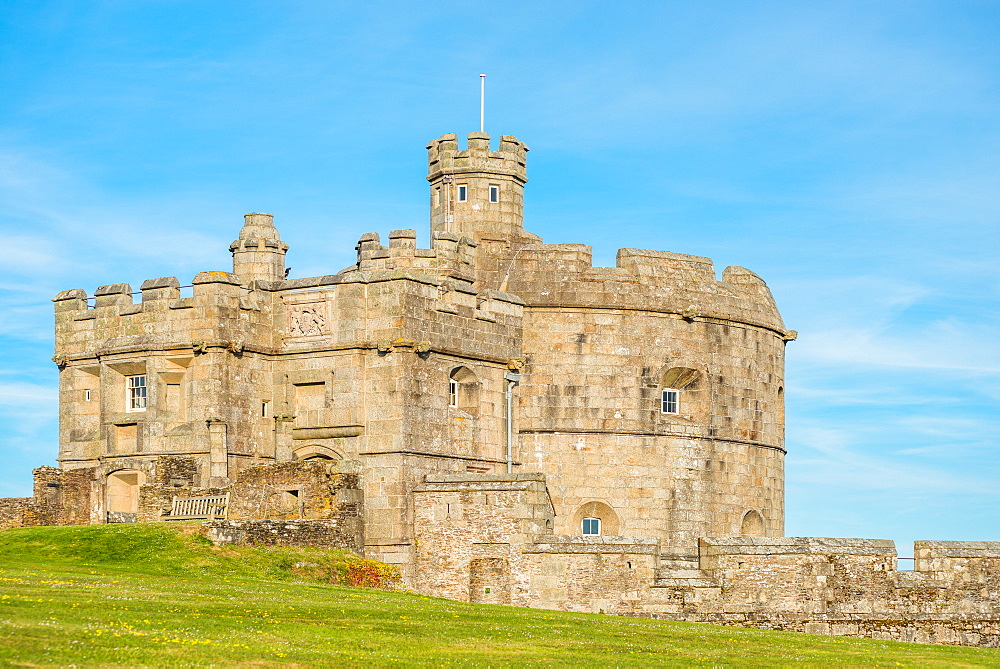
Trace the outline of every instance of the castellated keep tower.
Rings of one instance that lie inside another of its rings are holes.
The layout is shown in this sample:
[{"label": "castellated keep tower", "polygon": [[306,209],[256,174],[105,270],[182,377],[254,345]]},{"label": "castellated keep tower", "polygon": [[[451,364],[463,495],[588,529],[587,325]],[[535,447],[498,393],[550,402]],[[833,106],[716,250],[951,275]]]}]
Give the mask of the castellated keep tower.
[{"label": "castellated keep tower", "polygon": [[783,538],[784,348],[790,339],[766,284],[747,268],[727,267],[719,277],[708,258],[653,250],[620,249],[615,267],[593,267],[590,246],[546,243],[523,228],[527,145],[505,135],[493,151],[487,133],[471,133],[464,149],[452,133],[429,143],[430,248],[418,248],[413,229],[361,235],[354,264],[332,275],[286,279],[284,243],[270,214],[248,213],[232,251],[232,271],[202,271],[185,287],[174,277],[148,279],[136,293],[127,283],[64,291],[54,298],[60,390],[59,468],[36,469],[34,498],[0,500],[0,527],[200,519],[215,543],[283,543],[343,547],[399,567],[408,585],[420,592],[462,600],[750,625],[779,629],[1000,646],[1000,543],[916,542],[914,572],[899,572],[891,540]]}]

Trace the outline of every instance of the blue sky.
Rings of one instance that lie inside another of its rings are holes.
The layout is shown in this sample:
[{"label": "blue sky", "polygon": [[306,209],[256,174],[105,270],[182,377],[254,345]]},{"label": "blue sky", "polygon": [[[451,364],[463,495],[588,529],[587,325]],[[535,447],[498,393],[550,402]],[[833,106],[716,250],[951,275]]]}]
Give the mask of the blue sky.
[{"label": "blue sky", "polygon": [[768,280],[789,327],[801,333],[787,350],[787,535],[896,538],[903,556],[914,538],[1000,540],[1000,307],[1000,48],[1000,5],[994,2],[675,2],[421,3],[101,1],[3,3],[0,24],[0,496],[30,495],[30,468],[54,462],[57,446],[50,298],[59,290],[175,275],[185,282],[200,270],[228,268],[228,247],[247,211],[270,211],[288,243],[293,277],[331,273],[353,263],[353,247],[362,232],[414,227],[427,243],[425,144],[442,133],[478,130],[478,73],[488,73],[487,131],[516,135],[531,146],[525,225],[551,243],[591,243],[598,264],[613,264],[617,247],[649,248],[711,256],[718,268],[743,264]]}]

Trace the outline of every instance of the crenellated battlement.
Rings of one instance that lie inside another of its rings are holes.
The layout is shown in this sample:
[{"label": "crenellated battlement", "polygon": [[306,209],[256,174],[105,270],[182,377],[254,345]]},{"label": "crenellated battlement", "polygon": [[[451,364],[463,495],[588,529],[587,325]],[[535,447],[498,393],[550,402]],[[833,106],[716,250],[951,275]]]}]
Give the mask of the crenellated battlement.
[{"label": "crenellated battlement", "polygon": [[416,246],[416,230],[393,230],[389,234],[389,246],[384,246],[378,233],[372,232],[363,234],[356,246],[357,256],[357,269],[362,272],[389,270],[414,269],[438,277],[457,277],[471,283],[478,244],[470,238],[445,232],[432,233],[431,249],[421,249]]},{"label": "crenellated battlement", "polygon": [[[165,304],[175,308],[182,308],[190,304],[208,301],[214,302],[223,297],[239,298],[249,292],[253,292],[257,288],[244,286],[240,277],[233,273],[222,271],[199,272],[187,287],[192,288],[192,298],[181,298],[181,285],[177,277],[163,277],[145,280],[139,292],[133,291],[130,284],[124,283],[99,286],[91,299],[84,289],[73,289],[61,292],[52,298],[57,315],[66,312],[92,312],[97,313],[114,311],[119,315],[131,315],[140,313],[149,307],[160,308]],[[141,296],[139,301],[135,302],[135,296]]]},{"label": "crenellated battlement", "polygon": [[497,266],[498,270],[485,277],[485,281],[522,296],[530,306],[585,306],[593,308],[624,308],[675,313],[688,319],[714,318],[760,326],[785,334],[784,325],[769,289],[761,278],[746,268],[731,266],[724,270],[720,281],[710,258],[670,252],[630,248],[619,249],[615,267],[594,267],[592,261],[592,247],[580,244],[529,244],[519,248],[508,263]]},{"label": "crenellated battlement", "polygon": [[503,174],[517,179],[522,184],[527,182],[526,161],[528,146],[512,135],[504,135],[500,137],[499,150],[493,151],[490,146],[490,134],[483,132],[474,132],[468,134],[466,150],[459,150],[457,135],[453,133],[445,134],[428,144],[428,180],[433,182],[445,175],[456,175],[480,173]]},{"label": "crenellated battlement", "polygon": [[161,277],[144,281],[139,292],[134,292],[128,283],[106,285],[97,288],[92,299],[83,289],[64,290],[53,298],[56,321],[56,361],[62,368],[69,360],[87,360],[98,356],[146,350],[163,350],[194,347],[196,342],[243,342],[257,350],[272,350],[276,343],[269,326],[274,299],[273,293],[259,289],[256,284],[243,287],[241,278],[231,272],[211,271],[197,274],[190,283],[191,297],[181,297],[182,286],[176,277]]}]

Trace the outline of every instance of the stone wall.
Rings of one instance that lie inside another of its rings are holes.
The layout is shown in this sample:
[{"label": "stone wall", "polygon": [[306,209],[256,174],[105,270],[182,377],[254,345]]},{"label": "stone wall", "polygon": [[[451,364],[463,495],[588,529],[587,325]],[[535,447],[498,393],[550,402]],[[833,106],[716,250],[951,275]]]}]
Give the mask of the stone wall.
[{"label": "stone wall", "polygon": [[258,465],[243,470],[229,489],[230,499],[228,519],[205,522],[209,538],[218,545],[286,545],[345,548],[364,556],[364,499],[361,487],[360,464],[354,461],[301,461]]},{"label": "stone wall", "polygon": [[160,484],[147,484],[139,487],[138,496],[138,510],[132,522],[154,522],[164,520],[169,520],[174,498],[190,498],[222,495],[229,492],[229,487],[202,488],[198,487],[179,487]]},{"label": "stone wall", "polygon": [[35,504],[34,498],[0,498],[0,529],[7,529],[25,526],[25,514],[30,506]]},{"label": "stone wall", "polygon": [[296,461],[253,465],[241,470],[231,486],[199,487],[184,485],[192,479],[182,477],[197,470],[189,459],[162,457],[157,460],[153,482],[139,486],[139,509],[136,519],[140,522],[169,520],[174,499],[230,495],[227,518],[238,520],[289,520],[341,518],[347,516],[363,518],[364,499],[361,487],[360,465],[355,461]]},{"label": "stone wall", "polygon": [[717,538],[700,540],[700,565],[703,578],[686,584],[683,579],[662,579],[650,593],[650,603],[639,608],[633,615],[797,631],[911,641],[1000,647],[1000,543],[972,542],[915,542],[915,554],[920,556],[913,572],[897,571],[895,544],[884,540],[804,538]]},{"label": "stone wall", "polygon": [[361,518],[364,507],[359,464],[353,461],[294,461],[253,466],[242,471],[231,486],[229,518],[243,520],[288,520],[341,518],[346,516]]},{"label": "stone wall", "polygon": [[334,518],[302,520],[228,520],[208,521],[204,523],[209,538],[215,545],[263,545],[308,546],[323,548],[343,548],[364,556],[363,521],[360,515],[348,509]]},{"label": "stone wall", "polygon": [[[426,477],[426,481],[413,490],[415,587],[419,592],[467,602],[486,594],[484,588],[473,597],[470,593],[470,564],[475,563],[481,566],[474,581],[477,587],[507,590],[515,603],[525,586],[519,574],[520,549],[536,535],[546,534],[551,527],[553,513],[543,476],[538,474],[502,475],[457,474]],[[511,583],[484,582],[488,572],[510,574]],[[486,570],[484,560],[505,560],[513,566],[497,571],[496,565]]]},{"label": "stone wall", "polygon": [[460,600],[756,627],[898,640],[990,646],[1000,646],[1000,543],[970,542],[916,542],[914,572],[898,572],[895,545],[887,540],[762,537],[703,538],[686,558],[657,538],[548,535],[553,517],[543,477],[536,475],[490,476],[468,474],[431,477],[413,492],[417,589],[421,592]]},{"label": "stone wall", "polygon": [[99,496],[99,487],[94,469],[86,468],[67,471],[52,467],[41,467],[34,470],[34,495],[30,498],[0,498],[0,529],[28,526],[63,525],[80,525],[94,522],[92,515],[95,497]]},{"label": "stone wall", "polygon": [[520,593],[515,603],[524,606],[565,610],[613,613],[640,604],[643,591],[647,590],[657,570],[659,554],[659,540],[655,538],[604,536],[589,537],[577,536],[541,536],[534,538],[534,542],[523,547],[519,564],[521,577],[526,586]]}]

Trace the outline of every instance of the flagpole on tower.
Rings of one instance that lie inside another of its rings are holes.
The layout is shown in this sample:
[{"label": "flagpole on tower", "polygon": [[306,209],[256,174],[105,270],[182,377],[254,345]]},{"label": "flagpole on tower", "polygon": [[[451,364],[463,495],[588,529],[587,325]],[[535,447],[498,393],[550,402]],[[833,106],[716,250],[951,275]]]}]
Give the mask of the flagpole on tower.
[{"label": "flagpole on tower", "polygon": [[480,132],[484,132],[484,122],[485,100],[485,84],[486,74],[480,74],[481,82],[481,89],[480,112]]}]

